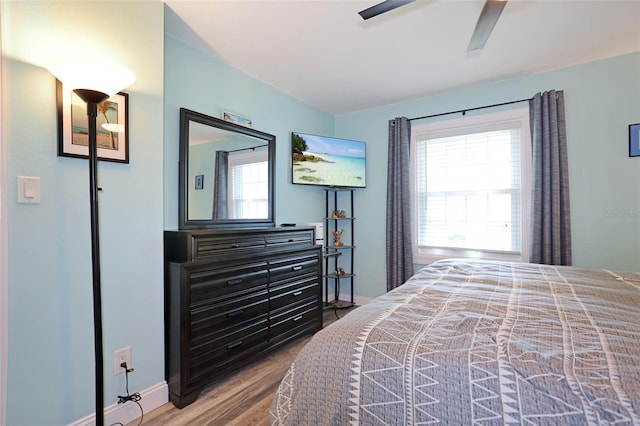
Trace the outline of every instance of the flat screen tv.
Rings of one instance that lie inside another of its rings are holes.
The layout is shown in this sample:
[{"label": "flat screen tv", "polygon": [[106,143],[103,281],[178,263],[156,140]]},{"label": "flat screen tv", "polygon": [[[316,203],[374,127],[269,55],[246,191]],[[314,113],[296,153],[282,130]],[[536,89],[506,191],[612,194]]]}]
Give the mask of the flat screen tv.
[{"label": "flat screen tv", "polygon": [[307,134],[298,132],[292,132],[292,184],[314,185],[330,187],[361,188],[366,187],[366,143],[362,141],[351,140],[332,137]]}]

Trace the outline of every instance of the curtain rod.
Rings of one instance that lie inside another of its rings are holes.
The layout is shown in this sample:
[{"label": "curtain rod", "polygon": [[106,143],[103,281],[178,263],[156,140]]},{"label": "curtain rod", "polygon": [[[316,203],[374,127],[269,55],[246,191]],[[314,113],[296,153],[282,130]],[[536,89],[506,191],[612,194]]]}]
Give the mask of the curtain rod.
[{"label": "curtain rod", "polygon": [[254,150],[257,148],[268,146],[268,144],[263,144],[265,145],[261,145],[252,147],[237,149],[233,150],[229,150],[226,152],[230,153],[233,152],[237,152],[247,150]]},{"label": "curtain rod", "polygon": [[489,108],[495,107],[517,103],[529,101],[533,98],[528,98],[501,103],[483,106],[464,109],[460,110],[441,113],[424,116],[412,118],[409,119],[409,121],[417,120],[436,117],[440,116],[460,113],[464,116],[466,112],[471,111]]}]

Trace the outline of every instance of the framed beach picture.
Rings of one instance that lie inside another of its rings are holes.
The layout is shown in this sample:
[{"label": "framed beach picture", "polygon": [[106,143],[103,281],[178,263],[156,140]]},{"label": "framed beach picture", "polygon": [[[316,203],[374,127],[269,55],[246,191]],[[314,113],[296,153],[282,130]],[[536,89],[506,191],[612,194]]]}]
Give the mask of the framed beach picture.
[{"label": "framed beach picture", "polygon": [[640,123],[636,124],[629,125],[629,156],[631,157],[640,156]]},{"label": "framed beach picture", "polygon": [[225,110],[223,113],[223,120],[229,122],[240,125],[246,127],[252,127],[252,122],[250,118],[241,115],[230,111]]},{"label": "framed beach picture", "polygon": [[[120,92],[99,104],[96,120],[97,159],[101,160],[124,163],[129,163],[128,118],[128,94]],[[67,157],[88,158],[88,122],[86,104],[73,92],[65,89],[62,83],[57,80],[58,134],[58,155]]]}]

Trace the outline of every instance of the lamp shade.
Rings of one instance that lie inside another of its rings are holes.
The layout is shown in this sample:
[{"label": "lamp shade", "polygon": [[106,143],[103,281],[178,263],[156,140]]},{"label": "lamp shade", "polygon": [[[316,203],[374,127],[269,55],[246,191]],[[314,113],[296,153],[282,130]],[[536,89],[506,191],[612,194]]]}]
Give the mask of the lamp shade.
[{"label": "lamp shade", "polygon": [[47,61],[46,67],[56,78],[62,82],[66,90],[86,89],[107,94],[109,98],[131,84],[135,81],[135,76],[132,72],[117,64],[112,64],[97,60],[91,60],[87,58],[63,57],[56,57]]}]

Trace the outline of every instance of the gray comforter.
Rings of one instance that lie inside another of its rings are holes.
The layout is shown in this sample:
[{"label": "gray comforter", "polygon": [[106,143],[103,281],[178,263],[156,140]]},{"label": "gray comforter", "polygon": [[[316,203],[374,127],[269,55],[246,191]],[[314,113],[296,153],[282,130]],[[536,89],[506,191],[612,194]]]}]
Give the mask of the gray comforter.
[{"label": "gray comforter", "polygon": [[473,425],[521,424],[532,425],[640,424],[640,273],[618,273],[609,271],[510,263],[448,260],[435,263],[423,269],[401,287],[352,312],[315,335],[312,340],[300,353],[280,385],[271,408],[271,423],[275,425],[387,425],[432,424]]}]

